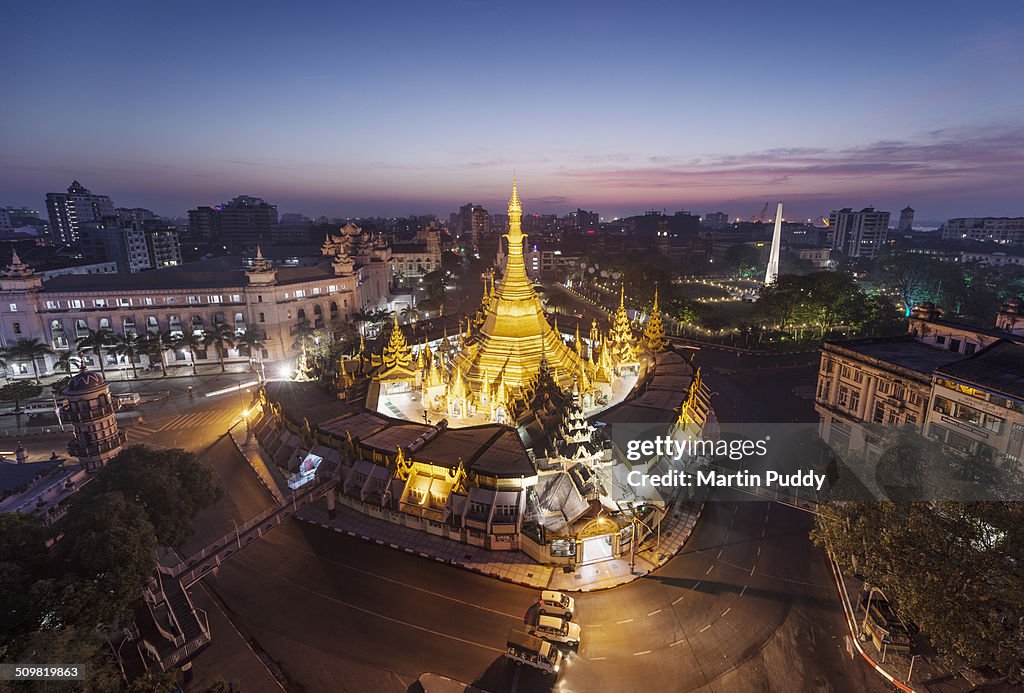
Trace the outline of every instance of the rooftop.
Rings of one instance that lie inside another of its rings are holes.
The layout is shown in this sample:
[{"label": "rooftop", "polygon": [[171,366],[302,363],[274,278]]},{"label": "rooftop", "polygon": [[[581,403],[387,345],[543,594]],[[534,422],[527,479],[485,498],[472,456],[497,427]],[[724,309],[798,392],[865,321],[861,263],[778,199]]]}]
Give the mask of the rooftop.
[{"label": "rooftop", "polygon": [[902,335],[898,337],[886,338],[875,338],[841,341],[827,341],[823,346],[824,350],[840,350],[851,352],[899,366],[929,376],[935,369],[963,359],[961,354],[936,348],[920,342],[909,335]]},{"label": "rooftop", "polygon": [[935,374],[1024,401],[1024,344],[1005,340],[993,344],[970,357],[936,370]]}]

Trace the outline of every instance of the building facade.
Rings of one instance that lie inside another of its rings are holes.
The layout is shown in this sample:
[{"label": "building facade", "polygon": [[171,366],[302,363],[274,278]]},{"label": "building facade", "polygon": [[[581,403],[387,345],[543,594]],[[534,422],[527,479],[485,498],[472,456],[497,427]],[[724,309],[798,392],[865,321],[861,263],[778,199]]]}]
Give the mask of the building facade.
[{"label": "building facade", "polygon": [[942,240],[961,240],[984,241],[1013,245],[1024,245],[1024,217],[1009,218],[1005,217],[986,217],[982,218],[950,218],[942,228]]},{"label": "building facade", "polygon": [[897,229],[900,231],[908,231],[912,230],[915,210],[909,206],[908,206],[901,210]]},{"label": "building facade", "polygon": [[66,193],[47,193],[46,204],[50,220],[51,237],[54,244],[74,246],[78,244],[83,225],[92,222],[100,222],[106,217],[117,217],[114,206],[109,196],[93,194],[76,180],[69,187]]},{"label": "building facade", "polygon": [[929,303],[913,309],[907,336],[823,343],[815,399],[820,438],[834,448],[879,454],[877,425],[908,427],[966,453],[986,452],[995,459],[1002,456],[1019,462],[1024,431],[1024,336],[1024,301],[1015,298],[1002,306],[994,328],[980,327],[941,318]]},{"label": "building facade", "polygon": [[[296,331],[301,323],[318,328],[328,326],[331,321],[350,319],[357,311],[388,308],[391,277],[390,248],[375,241],[352,224],[326,240],[319,263],[308,266],[275,268],[260,255],[250,268],[242,268],[238,258],[228,257],[132,275],[64,275],[46,279],[15,256],[0,278],[0,347],[5,348],[22,338],[39,339],[57,352],[39,361],[41,373],[53,372],[55,358],[75,348],[75,343],[92,329],[109,328],[116,335],[157,333],[171,335],[206,331],[221,323],[231,325],[238,334],[252,327],[264,335],[263,359],[278,360],[293,356]],[[191,363],[188,351],[180,348],[165,350],[165,362],[171,366]],[[218,362],[214,348],[196,351],[197,362]],[[15,375],[31,375],[31,364],[9,364]],[[236,348],[227,353],[228,359],[248,358]],[[115,357],[106,353],[104,365],[118,365]],[[98,368],[95,356],[87,352],[85,361]],[[150,357],[140,357],[144,366]]]},{"label": "building facade", "polygon": [[890,218],[890,213],[877,211],[870,206],[859,211],[854,211],[850,208],[832,211],[829,220],[829,233],[832,248],[851,258],[861,257],[872,258],[877,257],[886,243]]}]

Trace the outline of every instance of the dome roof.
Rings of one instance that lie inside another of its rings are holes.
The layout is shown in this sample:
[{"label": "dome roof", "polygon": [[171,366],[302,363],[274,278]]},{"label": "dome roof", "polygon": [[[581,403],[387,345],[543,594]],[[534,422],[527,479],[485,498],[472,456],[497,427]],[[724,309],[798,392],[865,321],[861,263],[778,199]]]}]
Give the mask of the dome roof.
[{"label": "dome roof", "polygon": [[71,377],[65,388],[66,393],[84,392],[99,388],[105,385],[106,381],[101,373],[87,370],[81,370],[80,372]]}]

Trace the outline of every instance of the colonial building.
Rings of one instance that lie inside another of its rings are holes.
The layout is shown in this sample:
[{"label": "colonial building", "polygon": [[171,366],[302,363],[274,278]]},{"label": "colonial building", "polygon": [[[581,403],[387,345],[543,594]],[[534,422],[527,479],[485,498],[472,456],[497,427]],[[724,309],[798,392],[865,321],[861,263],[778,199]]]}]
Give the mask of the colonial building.
[{"label": "colonial building", "polygon": [[962,451],[972,453],[986,451],[1019,461],[1021,438],[1024,434],[1024,392],[1019,384],[1024,380],[1024,302],[1016,298],[1003,305],[993,329],[945,319],[929,303],[916,307],[912,312],[907,336],[823,343],[815,402],[821,438],[834,447],[877,454],[879,439],[875,425],[907,426]]},{"label": "colonial building", "polygon": [[[91,330],[106,328],[118,335],[156,333],[175,335],[210,330],[216,325],[228,324],[239,334],[252,327],[265,334],[263,358],[274,360],[290,356],[297,327],[304,323],[314,327],[326,327],[331,321],[350,319],[356,312],[388,307],[391,278],[391,250],[383,241],[363,233],[359,227],[349,224],[325,240],[319,260],[308,266],[275,268],[259,254],[253,265],[244,269],[237,258],[226,257],[132,275],[67,275],[44,279],[16,255],[0,277],[0,347],[5,348],[20,339],[38,339],[57,353],[40,360],[41,373],[48,373],[59,355],[75,349],[75,343]],[[170,366],[190,363],[187,349],[166,352],[165,362]],[[196,352],[197,361],[217,362],[215,349]],[[31,364],[14,364],[15,375],[32,373]],[[230,349],[227,358],[246,358],[236,349]],[[117,363],[113,355],[104,355],[110,365]],[[87,363],[96,357],[86,354]]]},{"label": "colonial building", "polygon": [[413,242],[392,244],[391,266],[393,275],[398,282],[400,277],[403,284],[411,284],[425,275],[441,269],[441,253],[440,230],[435,223],[431,222],[418,236],[423,236]]}]

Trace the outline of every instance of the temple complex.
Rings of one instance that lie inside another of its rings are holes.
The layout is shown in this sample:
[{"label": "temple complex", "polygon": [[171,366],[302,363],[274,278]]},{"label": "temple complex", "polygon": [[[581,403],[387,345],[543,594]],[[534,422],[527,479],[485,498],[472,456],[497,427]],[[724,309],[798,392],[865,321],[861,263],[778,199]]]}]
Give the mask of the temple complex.
[{"label": "temple complex", "polygon": [[581,408],[588,413],[613,404],[632,389],[631,379],[640,372],[639,345],[635,340],[623,297],[605,336],[596,323],[591,326],[587,340],[582,338],[577,323],[574,337],[569,344],[558,331],[557,320],[549,324],[539,297],[527,275],[523,257],[522,207],[515,179],[508,207],[509,225],[504,273],[497,283],[491,273],[485,274],[483,297],[479,310],[460,321],[459,334],[409,347],[396,318],[391,335],[379,353],[369,357],[375,383],[368,406],[386,414],[400,414],[411,420],[445,417],[452,426],[513,422],[528,409],[549,379],[554,390],[577,392]]}]

